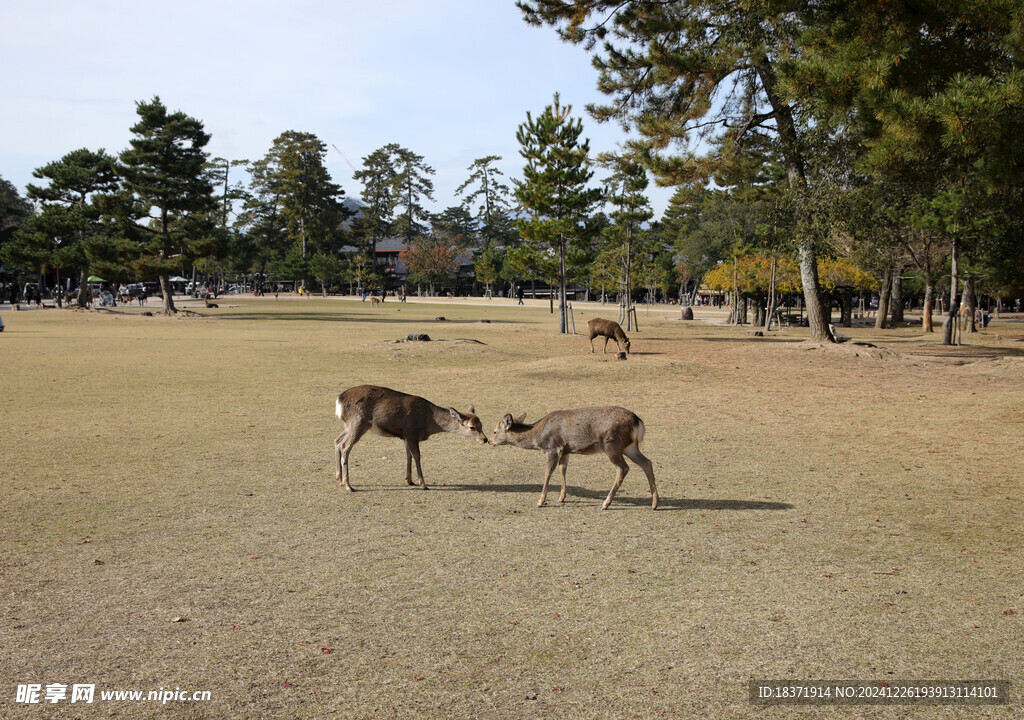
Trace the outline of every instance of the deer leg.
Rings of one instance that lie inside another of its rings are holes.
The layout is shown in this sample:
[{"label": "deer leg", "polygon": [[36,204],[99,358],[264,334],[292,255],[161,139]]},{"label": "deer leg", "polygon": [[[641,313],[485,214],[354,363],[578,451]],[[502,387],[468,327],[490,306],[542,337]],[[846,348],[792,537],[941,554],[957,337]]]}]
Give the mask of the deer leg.
[{"label": "deer leg", "polygon": [[657,509],[659,501],[659,496],[655,480],[652,463],[640,450],[638,445],[634,444],[624,449],[625,455],[640,467],[646,475],[649,482],[652,498],[652,509]]},{"label": "deer leg", "polygon": [[339,482],[344,486],[348,486],[348,478],[344,472],[344,466],[341,455],[341,443],[349,433],[343,432],[334,439],[334,455],[338,462],[338,473],[336,476]]},{"label": "deer leg", "polygon": [[541,507],[546,504],[546,498],[550,477],[559,462],[559,455],[557,451],[547,454],[547,465],[541,492],[541,496],[536,506]]},{"label": "deer leg", "polygon": [[592,336],[591,335],[590,342],[592,350],[592,353],[595,353],[593,342],[594,337]]},{"label": "deer leg", "polygon": [[567,491],[566,478],[566,474],[568,459],[568,452],[559,458],[559,466],[561,477],[561,490],[559,498],[559,503],[564,503],[566,498]]},{"label": "deer leg", "polygon": [[607,351],[607,346],[609,339],[607,336],[604,339],[604,349],[603,351],[605,355]]},{"label": "deer leg", "polygon": [[407,447],[415,463],[418,478],[420,482],[420,487],[425,490],[429,489],[425,482],[421,467],[420,459],[419,444],[417,440],[409,440],[407,443]]},{"label": "deer leg", "polygon": [[405,440],[405,447],[407,456],[406,481],[409,486],[414,485],[412,478],[412,454],[409,441]]},{"label": "deer leg", "polygon": [[628,465],[622,457],[621,453],[615,453],[607,452],[608,456],[610,460],[618,469],[616,480],[602,506],[602,510],[606,510],[609,507],[629,470]]},{"label": "deer leg", "polygon": [[337,437],[335,442],[337,463],[338,463],[337,477],[342,486],[350,492],[354,491],[349,481],[349,468],[348,459],[352,448],[355,444],[369,428],[369,426],[360,426],[349,426]]}]

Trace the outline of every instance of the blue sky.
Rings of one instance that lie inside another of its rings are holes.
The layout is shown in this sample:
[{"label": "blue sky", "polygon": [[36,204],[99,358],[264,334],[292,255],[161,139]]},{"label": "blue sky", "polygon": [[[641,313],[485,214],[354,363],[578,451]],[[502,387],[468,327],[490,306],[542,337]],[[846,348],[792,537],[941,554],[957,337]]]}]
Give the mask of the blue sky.
[{"label": "blue sky", "polygon": [[[360,166],[362,157],[388,142],[396,142],[420,154],[436,169],[434,211],[459,202],[454,193],[474,158],[494,154],[504,156],[500,167],[509,177],[519,176],[522,164],[514,134],[528,111],[541,112],[556,90],[582,120],[593,152],[612,150],[626,138],[616,125],[599,125],[585,115],[585,104],[602,100],[587,52],[561,42],[552,29],[526,26],[512,0],[378,0],[374,2],[180,0],[176,2],[58,1],[6,0],[0,10],[0,63],[5,79],[5,110],[0,115],[0,174],[23,191],[34,169],[80,147],[118,152],[128,145],[137,101],[157,95],[170,107],[201,119],[212,136],[208,149],[213,156],[254,159],[264,155],[275,137],[286,130],[312,132]],[[331,174],[350,196],[360,190],[343,158],[331,149],[326,161]],[[662,214],[672,190],[653,186],[650,194],[657,218]]]}]

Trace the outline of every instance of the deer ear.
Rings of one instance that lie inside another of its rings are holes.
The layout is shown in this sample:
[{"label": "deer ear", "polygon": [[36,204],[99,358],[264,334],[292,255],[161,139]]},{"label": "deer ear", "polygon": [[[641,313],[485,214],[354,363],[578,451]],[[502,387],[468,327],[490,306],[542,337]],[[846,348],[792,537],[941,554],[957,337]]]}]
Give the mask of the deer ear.
[{"label": "deer ear", "polygon": [[459,412],[453,408],[449,408],[449,412],[454,419],[461,422],[462,421],[462,417]]},{"label": "deer ear", "polygon": [[515,422],[520,424],[524,423],[527,415],[525,412],[517,418],[514,419]]},{"label": "deer ear", "polygon": [[502,430],[508,430],[514,422],[513,418],[511,414],[506,414],[502,421],[501,426]]},{"label": "deer ear", "polygon": [[470,404],[467,410],[467,414],[471,415],[475,415],[476,414],[474,406]]}]

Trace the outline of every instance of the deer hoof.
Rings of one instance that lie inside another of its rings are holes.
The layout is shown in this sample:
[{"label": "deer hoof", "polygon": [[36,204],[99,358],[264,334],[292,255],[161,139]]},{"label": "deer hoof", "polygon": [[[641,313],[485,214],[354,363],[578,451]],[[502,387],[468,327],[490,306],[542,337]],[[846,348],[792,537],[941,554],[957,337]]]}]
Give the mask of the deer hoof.
[{"label": "deer hoof", "polygon": [[423,484],[420,486],[422,490],[428,490],[430,489],[427,485]]},{"label": "deer hoof", "polygon": [[655,495],[652,499],[652,510],[657,509],[657,508],[659,504],[659,500],[658,496]]}]

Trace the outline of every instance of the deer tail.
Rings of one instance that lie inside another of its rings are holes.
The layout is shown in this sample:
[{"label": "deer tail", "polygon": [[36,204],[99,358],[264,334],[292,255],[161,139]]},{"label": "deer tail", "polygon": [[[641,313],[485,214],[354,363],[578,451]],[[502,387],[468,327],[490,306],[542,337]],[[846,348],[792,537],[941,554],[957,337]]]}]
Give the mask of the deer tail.
[{"label": "deer tail", "polygon": [[341,395],[339,395],[336,401],[336,415],[338,419],[342,419],[343,409]]},{"label": "deer tail", "polygon": [[641,446],[645,433],[645,426],[642,420],[638,416],[634,415],[634,426],[633,439],[638,448]]}]

